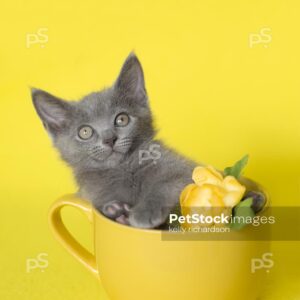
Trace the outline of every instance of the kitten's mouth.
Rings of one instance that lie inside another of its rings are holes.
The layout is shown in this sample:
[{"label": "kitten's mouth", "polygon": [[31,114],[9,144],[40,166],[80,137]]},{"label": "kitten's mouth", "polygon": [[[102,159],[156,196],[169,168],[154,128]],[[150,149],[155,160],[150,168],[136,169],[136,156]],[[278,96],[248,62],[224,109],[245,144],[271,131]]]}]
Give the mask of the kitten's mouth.
[{"label": "kitten's mouth", "polygon": [[107,147],[109,146],[103,147],[96,147],[88,151],[89,156],[95,161],[99,162],[103,162],[103,163],[108,160],[112,162],[115,160],[118,164],[120,161],[125,155],[128,151],[130,147],[129,143],[124,143],[120,144],[116,144],[112,147]]},{"label": "kitten's mouth", "polygon": [[92,156],[92,158],[96,161],[106,161],[106,160],[111,158],[113,159],[118,157],[119,159],[119,156],[123,156],[125,153],[116,149],[111,149],[110,151],[106,151],[105,155],[103,152],[101,156],[100,155]]},{"label": "kitten's mouth", "polygon": [[121,151],[116,149],[112,149],[111,154],[114,153],[124,154],[128,151]]}]

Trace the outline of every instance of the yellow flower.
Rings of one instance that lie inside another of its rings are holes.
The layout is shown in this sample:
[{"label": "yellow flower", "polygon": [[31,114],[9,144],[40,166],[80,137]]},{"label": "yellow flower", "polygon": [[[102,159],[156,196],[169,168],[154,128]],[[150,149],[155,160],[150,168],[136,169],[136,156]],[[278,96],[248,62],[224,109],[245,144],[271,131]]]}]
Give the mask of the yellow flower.
[{"label": "yellow flower", "polygon": [[[227,215],[231,215],[231,209],[240,202],[245,192],[246,188],[238,182],[236,178],[232,176],[226,176],[225,178],[211,166],[205,167],[199,166],[194,169],[192,177],[195,183],[185,187],[181,194],[180,198],[181,212],[183,216],[186,216],[200,213],[207,216],[214,216],[218,215],[222,212]],[[186,227],[196,227],[204,224],[198,224],[184,223]],[[208,223],[203,225],[208,226]]]}]

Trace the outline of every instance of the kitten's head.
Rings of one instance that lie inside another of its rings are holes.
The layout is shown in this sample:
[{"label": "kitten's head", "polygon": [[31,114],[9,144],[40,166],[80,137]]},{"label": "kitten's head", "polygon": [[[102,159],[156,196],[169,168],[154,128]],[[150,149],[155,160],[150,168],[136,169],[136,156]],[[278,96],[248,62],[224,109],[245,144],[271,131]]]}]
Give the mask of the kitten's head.
[{"label": "kitten's head", "polygon": [[33,89],[32,94],[33,102],[37,112],[51,137],[55,146],[59,151],[63,159],[76,169],[86,170],[90,169],[99,168],[105,169],[115,167],[126,159],[127,155],[136,149],[143,141],[151,139],[154,134],[150,109],[149,109],[142,68],[140,63],[134,54],[130,54],[123,66],[119,76],[113,86],[100,92],[91,93],[78,102],[65,101],[54,96],[44,91]]}]

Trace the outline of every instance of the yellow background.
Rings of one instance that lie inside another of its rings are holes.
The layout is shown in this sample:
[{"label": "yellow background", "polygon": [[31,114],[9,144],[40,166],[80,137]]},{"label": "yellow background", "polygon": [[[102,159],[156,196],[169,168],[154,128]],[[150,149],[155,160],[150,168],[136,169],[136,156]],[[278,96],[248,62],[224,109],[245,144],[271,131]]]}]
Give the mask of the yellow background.
[{"label": "yellow background", "polygon": [[[181,152],[197,160],[223,168],[247,153],[251,155],[246,175],[262,183],[270,192],[274,205],[298,205],[300,193],[300,81],[299,2],[295,1],[256,0],[246,1],[133,1],[104,1],[100,0],[70,1],[7,0],[1,2],[0,17],[1,46],[0,51],[0,166],[1,170],[0,193],[1,200],[0,235],[0,299],[46,299],[107,299],[101,287],[82,267],[53,240],[47,225],[47,209],[59,195],[76,191],[70,170],[59,160],[31,104],[29,85],[41,88],[66,99],[77,99],[89,92],[111,84],[115,79],[124,60],[131,50],[135,50],[143,65],[152,108],[161,137]],[[274,266],[270,273],[273,283],[264,299],[300,299],[299,243],[273,243]],[[66,218],[83,243],[91,248],[90,229],[86,220],[72,211],[66,211]],[[26,260],[35,257],[40,253],[48,253],[49,266],[43,270],[36,268],[26,273]],[[26,45],[27,34],[33,34],[42,28],[47,28],[48,43]],[[250,34],[258,34],[267,27],[272,38],[269,42],[249,45]]]}]

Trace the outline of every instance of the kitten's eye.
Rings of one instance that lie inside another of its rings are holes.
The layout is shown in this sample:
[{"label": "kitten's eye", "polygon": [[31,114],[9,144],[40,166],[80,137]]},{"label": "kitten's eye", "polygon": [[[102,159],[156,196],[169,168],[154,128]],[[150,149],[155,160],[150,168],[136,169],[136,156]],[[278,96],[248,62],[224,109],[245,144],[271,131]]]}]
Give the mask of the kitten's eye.
[{"label": "kitten's eye", "polygon": [[91,138],[93,134],[93,128],[89,126],[84,126],[80,128],[78,132],[78,135],[81,139],[86,140]]},{"label": "kitten's eye", "polygon": [[128,125],[129,121],[129,116],[127,115],[128,114],[122,113],[118,115],[115,120],[115,125],[119,127],[123,127],[127,125]]}]

